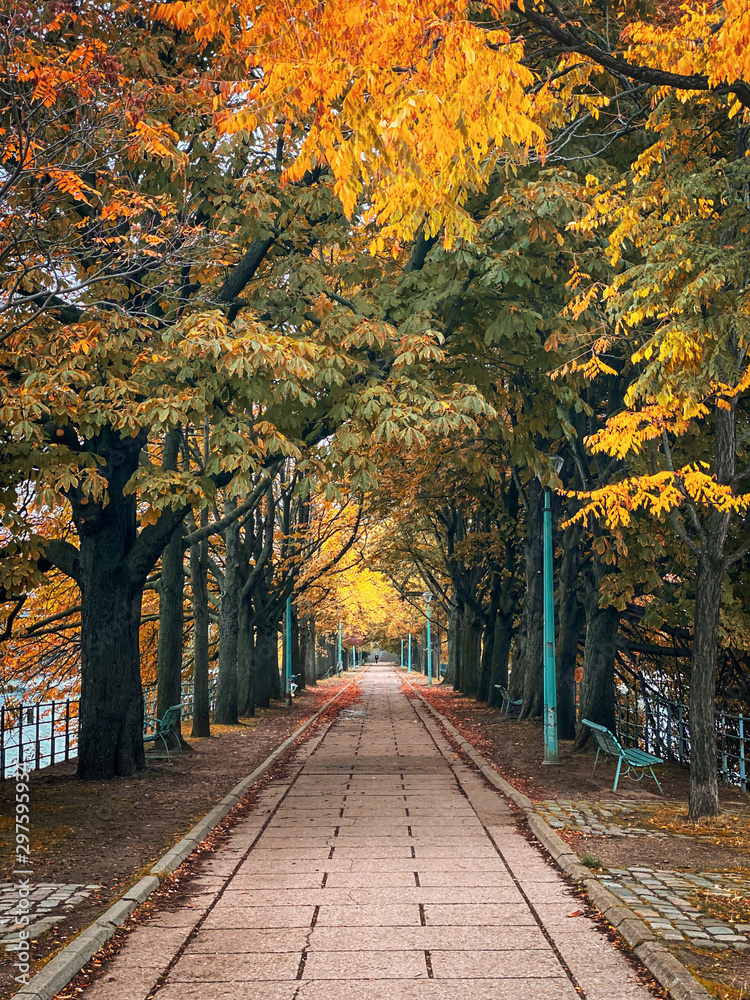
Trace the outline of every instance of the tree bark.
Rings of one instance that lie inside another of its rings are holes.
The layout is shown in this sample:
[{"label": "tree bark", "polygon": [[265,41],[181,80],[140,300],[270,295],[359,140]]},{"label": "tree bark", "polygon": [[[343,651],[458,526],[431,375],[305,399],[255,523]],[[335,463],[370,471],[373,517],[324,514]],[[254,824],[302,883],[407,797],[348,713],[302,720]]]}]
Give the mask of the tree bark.
[{"label": "tree bark", "polygon": [[563,543],[564,551],[559,576],[559,636],[556,647],[558,737],[564,740],[573,740],[576,734],[575,675],[580,635],[584,624],[584,612],[578,598],[578,579],[579,567],[578,552],[581,530],[576,524],[565,532]]},{"label": "tree bark", "polygon": [[[615,731],[614,676],[615,653],[616,647],[615,643],[619,622],[619,611],[613,607],[599,608],[599,589],[592,589],[586,598],[586,638],[583,665],[583,675],[580,693],[580,716],[605,727],[611,731]],[[591,735],[588,727],[578,724],[575,747],[582,748],[588,741]]]},{"label": "tree bark", "polygon": [[[162,718],[168,708],[180,703],[182,695],[183,602],[184,579],[183,562],[182,527],[180,522],[162,554],[159,593],[159,627],[157,661],[157,717]],[[172,729],[182,745],[181,723],[179,718]]]},{"label": "tree bark", "polygon": [[[194,664],[193,693],[193,720],[191,737],[210,738],[209,654],[209,610],[207,577],[208,567],[208,539],[190,546],[190,564],[192,603],[194,621],[193,642]],[[207,512],[201,511],[201,526],[207,521]]]},{"label": "tree bark", "polygon": [[315,621],[313,617],[306,617],[301,620],[300,627],[302,672],[307,686],[317,686],[315,648]]},{"label": "tree bark", "polygon": [[255,659],[253,614],[252,603],[245,598],[240,600],[238,630],[238,652],[237,656],[238,674],[238,716],[251,717],[255,714]]},{"label": "tree bark", "polygon": [[461,644],[459,654],[460,691],[470,697],[475,697],[478,691],[482,632],[482,622],[471,610],[465,609],[462,619],[461,636]]},{"label": "tree bark", "polygon": [[[239,522],[235,521],[225,529],[226,552],[225,557],[225,569],[219,616],[219,663],[214,720],[214,724],[236,725],[238,721],[237,661],[239,629]],[[234,509],[236,501],[227,498],[225,505],[227,513]]]},{"label": "tree bark", "polygon": [[[521,718],[535,718],[541,716],[543,709],[543,590],[542,557],[543,542],[542,533],[541,486],[536,478],[528,483],[528,501],[524,550],[526,579],[526,589],[523,613],[523,704],[521,712]],[[517,688],[514,663],[512,678],[514,684],[514,693]]]},{"label": "tree bark", "polygon": [[477,693],[477,701],[489,702],[495,638],[495,624],[496,614],[492,614],[487,622],[483,625],[482,636],[480,670]]},{"label": "tree bark", "polygon": [[495,685],[499,684],[507,689],[509,674],[509,661],[513,632],[512,615],[500,611],[496,617],[489,695],[488,704],[493,707],[502,704],[502,698]]},{"label": "tree bark", "polygon": [[142,586],[126,578],[113,563],[107,537],[97,536],[81,546],[82,560],[87,567],[82,579],[81,596],[81,685],[78,777],[87,780],[104,780],[117,776],[128,776],[145,766],[143,739],[143,702],[140,669],[139,637]]},{"label": "tree bark", "polygon": [[[691,757],[689,803],[689,816],[692,820],[720,814],[719,804],[715,721],[716,701],[716,672],[723,576],[725,571],[724,552],[729,525],[730,514],[711,506],[704,521],[699,562],[690,679],[690,713]],[[714,465],[717,482],[725,484],[730,483],[736,471],[736,398],[723,407],[717,407],[715,413],[714,450]]]},{"label": "tree bark", "polygon": [[[455,687],[457,674],[458,642],[459,611],[454,599],[451,599],[450,603],[448,619],[448,653],[447,670],[443,683]],[[408,649],[407,640],[404,647],[405,651],[404,655],[405,661],[408,659]]]},{"label": "tree bark", "polygon": [[718,791],[716,723],[716,667],[719,632],[722,581],[724,572],[722,563],[702,552],[699,565],[695,611],[695,630],[692,647],[690,681],[690,725],[691,753],[689,803],[689,818],[695,820],[703,817],[718,815],[720,811]]}]

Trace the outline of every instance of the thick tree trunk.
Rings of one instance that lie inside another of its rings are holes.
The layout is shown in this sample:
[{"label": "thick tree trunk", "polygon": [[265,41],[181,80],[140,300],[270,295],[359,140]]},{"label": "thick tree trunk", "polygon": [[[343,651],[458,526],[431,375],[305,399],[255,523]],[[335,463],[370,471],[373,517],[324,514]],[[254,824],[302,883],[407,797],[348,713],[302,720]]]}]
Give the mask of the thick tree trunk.
[{"label": "thick tree trunk", "polygon": [[257,626],[255,651],[256,697],[256,706],[265,708],[269,707],[271,698],[275,696],[272,687],[272,675],[274,671],[278,676],[277,659],[277,631],[267,623],[262,623]]},{"label": "thick tree trunk", "polygon": [[538,479],[531,479],[527,489],[526,528],[524,535],[524,559],[526,582],[521,623],[510,680],[512,698],[523,698],[522,718],[536,718],[541,716],[544,702],[544,630],[543,626],[544,610],[544,595],[542,573],[542,491]]},{"label": "thick tree trunk", "polygon": [[[182,527],[180,523],[162,554],[159,594],[159,628],[157,662],[157,717],[162,718],[167,709],[181,702],[183,629],[183,591],[184,585]],[[181,726],[179,718],[172,729],[180,743],[184,743],[181,734]]]},{"label": "thick tree trunk", "polygon": [[[543,621],[542,529],[541,487],[537,479],[529,482],[524,553],[525,560],[526,588],[523,615],[523,705],[521,713],[522,718],[535,718],[541,716],[543,709]],[[515,676],[516,667],[514,662],[513,679],[515,697],[521,697],[521,693],[515,694],[519,684]]]},{"label": "thick tree trunk", "polygon": [[502,697],[495,685],[499,684],[507,689],[509,673],[509,661],[513,631],[512,616],[501,611],[495,618],[495,631],[493,647],[492,666],[488,702],[490,706],[499,706],[502,702]]},{"label": "thick tree trunk", "polygon": [[[210,738],[209,658],[209,611],[207,573],[208,540],[190,546],[190,565],[192,602],[194,621],[193,642],[194,664],[193,693],[193,720],[191,737]],[[201,525],[208,519],[202,512]]]},{"label": "thick tree trunk", "polygon": [[[599,608],[599,590],[592,590],[586,597],[586,638],[583,665],[583,675],[580,693],[580,716],[605,727],[611,731],[615,731],[614,674],[616,646],[615,642],[619,624],[619,611],[613,607]],[[576,736],[576,748],[582,748],[590,738],[590,730],[585,726],[578,724]]]},{"label": "thick tree trunk", "polygon": [[252,603],[246,598],[242,598],[240,604],[239,612],[238,651],[237,657],[238,671],[238,715],[245,717],[252,717],[255,712],[255,689],[254,636],[253,614]]},{"label": "thick tree trunk", "polygon": [[[219,615],[219,665],[214,720],[214,724],[233,725],[238,723],[237,662],[239,627],[239,522],[235,521],[225,529],[226,545],[225,571]],[[226,513],[231,513],[237,503],[233,500],[227,500],[225,504]]]},{"label": "thick tree trunk", "polygon": [[[718,645],[723,567],[720,561],[702,554],[698,570],[694,633],[691,660],[690,683],[690,724],[691,752],[689,806],[689,817],[694,820],[704,817],[718,815],[720,811],[718,790],[716,725],[715,721],[716,703],[716,666]],[[712,511],[707,518],[709,533],[714,519]]]},{"label": "thick tree trunk", "polygon": [[462,616],[461,641],[459,656],[460,691],[470,697],[475,697],[478,690],[481,650],[482,628],[481,620],[467,608]]},{"label": "thick tree trunk", "polygon": [[576,716],[575,693],[575,678],[579,641],[584,622],[584,611],[578,599],[578,548],[581,531],[577,524],[566,531],[563,543],[564,551],[559,577],[559,635],[556,647],[558,737],[564,740],[575,739]]},{"label": "thick tree trunk", "polygon": [[[457,605],[451,600],[448,621],[448,658],[446,675],[444,679],[445,684],[455,687],[457,674],[458,642],[459,612]],[[405,662],[408,658],[408,647],[405,641],[405,652],[404,654]]]},{"label": "thick tree trunk", "polygon": [[98,535],[95,540],[101,544],[84,546],[89,565],[81,591],[81,691],[78,777],[88,780],[100,780],[131,775],[145,766],[143,742],[143,702],[140,669],[139,636],[142,591],[140,586],[134,586],[109,562],[106,542]]},{"label": "thick tree trunk", "polygon": [[301,620],[300,627],[300,636],[302,671],[305,680],[306,686],[317,686],[315,647],[315,620],[311,617],[306,617]]},{"label": "thick tree trunk", "polygon": [[130,775],[145,766],[143,742],[143,702],[140,666],[139,634],[142,593],[148,566],[142,562],[138,575],[132,575],[128,560],[137,539],[135,496],[123,492],[137,466],[145,435],[129,440],[107,431],[92,445],[96,452],[107,456],[108,503],[102,507],[84,498],[73,504],[73,514],[80,540],[80,548],[76,555],[76,576],[81,590],[81,684],[78,776],[83,779],[97,780]]},{"label": "thick tree trunk", "polygon": [[482,637],[480,669],[477,692],[477,701],[489,702],[495,635],[495,623],[496,615],[493,614],[488,622],[484,624],[482,631]]}]

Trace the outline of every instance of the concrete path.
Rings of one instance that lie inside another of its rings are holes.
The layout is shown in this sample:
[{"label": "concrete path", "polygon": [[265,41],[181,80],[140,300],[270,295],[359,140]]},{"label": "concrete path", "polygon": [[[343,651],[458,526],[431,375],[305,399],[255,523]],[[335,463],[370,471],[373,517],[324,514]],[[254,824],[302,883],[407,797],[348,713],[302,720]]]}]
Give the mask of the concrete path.
[{"label": "concrete path", "polygon": [[458,758],[433,723],[401,692],[399,677],[386,665],[377,665],[364,674],[362,701],[343,711],[326,734],[303,745],[287,778],[269,785],[253,813],[235,827],[225,846],[204,864],[189,901],[168,912],[161,911],[131,934],[103,977],[84,993],[90,1000],[286,1000],[577,1000],[649,1000],[651,994],[639,982],[633,968],[584,915],[559,875],[517,829],[506,801]]}]

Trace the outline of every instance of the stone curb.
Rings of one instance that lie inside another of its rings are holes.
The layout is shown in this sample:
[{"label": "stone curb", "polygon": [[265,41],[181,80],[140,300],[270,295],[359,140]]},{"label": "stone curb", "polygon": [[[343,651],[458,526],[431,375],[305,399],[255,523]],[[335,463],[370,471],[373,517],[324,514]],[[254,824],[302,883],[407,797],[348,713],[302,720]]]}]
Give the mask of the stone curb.
[{"label": "stone curb", "polygon": [[458,731],[447,718],[431,705],[411,682],[403,678],[429,711],[446,729],[487,780],[515,804],[525,815],[529,828],[561,870],[583,886],[589,900],[615,929],[639,960],[668,992],[672,1000],[711,1000],[710,995],[683,964],[659,941],[655,939],[647,925],[636,917],[583,866],[579,862],[577,856],[536,811],[530,799],[516,789],[499,774]]},{"label": "stone curb", "polygon": [[160,878],[170,875],[221,822],[241,798],[273,765],[295,740],[331,705],[350,687],[358,682],[364,671],[360,671],[348,684],[291,734],[268,758],[229,793],[173,847],[152,866],[150,875],[143,878],[60,951],[13,996],[13,1000],[51,1000],[72,980],[125,921],[160,885]]}]

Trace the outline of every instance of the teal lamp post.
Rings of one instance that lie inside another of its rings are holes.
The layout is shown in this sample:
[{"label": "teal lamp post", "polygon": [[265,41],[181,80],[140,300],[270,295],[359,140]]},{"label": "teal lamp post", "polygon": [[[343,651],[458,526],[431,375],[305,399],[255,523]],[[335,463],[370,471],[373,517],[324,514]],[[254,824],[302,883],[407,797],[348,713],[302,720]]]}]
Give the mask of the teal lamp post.
[{"label": "teal lamp post", "polygon": [[338,637],[338,648],[337,669],[337,673],[341,673],[343,665],[342,662],[342,623],[340,620],[339,624]]},{"label": "teal lamp post", "polygon": [[412,636],[410,631],[408,638],[408,672],[412,672]]},{"label": "teal lamp post", "polygon": [[423,595],[427,608],[427,655],[428,677],[428,685],[432,685],[432,657],[431,634],[431,613],[430,604],[433,596],[430,591],[425,591]]},{"label": "teal lamp post", "polygon": [[291,644],[292,618],[291,597],[288,597],[286,604],[285,653],[285,702],[287,707],[290,707],[292,703],[291,686],[292,669]]},{"label": "teal lamp post", "polygon": [[[553,564],[551,503],[551,489],[548,485],[544,489],[543,527],[543,550],[544,644],[544,764],[558,764],[558,740],[556,698],[556,671]],[[559,456],[546,456],[557,475],[561,471],[564,460]]]},{"label": "teal lamp post", "polygon": [[401,643],[400,666],[403,667],[404,663],[404,641],[402,637],[401,642]]}]

